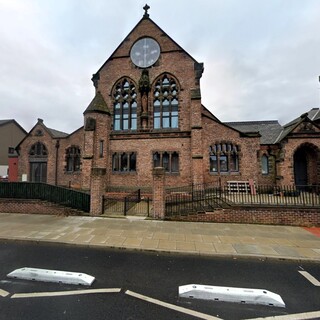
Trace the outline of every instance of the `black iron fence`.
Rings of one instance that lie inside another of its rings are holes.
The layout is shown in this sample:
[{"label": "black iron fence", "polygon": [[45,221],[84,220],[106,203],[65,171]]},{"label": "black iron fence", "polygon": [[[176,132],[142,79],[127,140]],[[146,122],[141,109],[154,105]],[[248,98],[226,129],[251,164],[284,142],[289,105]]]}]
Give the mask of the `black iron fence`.
[{"label": "black iron fence", "polygon": [[255,205],[259,204],[263,205],[282,206],[290,206],[313,207],[320,207],[320,185],[302,185],[282,186],[278,186],[262,185],[254,188],[247,193],[243,192],[228,192],[228,188],[225,189],[223,194],[224,198],[229,200],[236,204],[244,204]]},{"label": "black iron fence", "polygon": [[0,182],[0,198],[28,199],[35,199],[44,200],[62,205],[87,212],[90,212],[90,194],[84,192],[78,191],[56,186],[43,183],[21,182]]},{"label": "black iron fence", "polygon": [[103,213],[113,215],[139,215],[149,216],[150,212],[150,201],[149,197],[142,197],[140,188],[131,193],[122,195],[123,194],[116,194],[104,196],[103,201]]},{"label": "black iron fence", "polygon": [[193,185],[176,188],[170,188],[166,189],[166,215],[186,215],[192,213],[211,211],[217,208],[224,208],[237,205],[255,206],[259,205],[270,206],[278,206],[287,207],[292,206],[320,208],[320,186],[316,185],[310,186],[271,186],[269,185],[253,186],[246,188],[235,188],[229,185],[221,186],[205,184]]},{"label": "black iron fence", "polygon": [[165,213],[167,216],[178,215],[187,215],[191,213],[198,213],[202,212],[211,211],[219,207],[229,207],[230,205],[228,201],[221,196],[221,188],[219,188],[215,185],[204,184],[194,185],[175,188],[166,188],[166,196]]}]

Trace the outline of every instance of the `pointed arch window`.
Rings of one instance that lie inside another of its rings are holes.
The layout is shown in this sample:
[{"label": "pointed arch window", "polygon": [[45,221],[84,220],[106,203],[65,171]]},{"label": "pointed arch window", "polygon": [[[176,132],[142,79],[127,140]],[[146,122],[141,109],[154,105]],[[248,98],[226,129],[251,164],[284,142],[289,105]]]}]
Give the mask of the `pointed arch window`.
[{"label": "pointed arch window", "polygon": [[48,154],[46,146],[42,143],[40,142],[38,142],[31,146],[29,153],[30,156],[39,157],[43,156],[47,157]]},{"label": "pointed arch window", "polygon": [[178,98],[178,89],[177,84],[174,78],[166,74],[157,80],[153,92],[153,106],[154,110],[153,114],[154,126],[155,129],[163,129],[178,128],[179,105]]},{"label": "pointed arch window", "polygon": [[130,79],[124,78],[117,83],[114,88],[113,95],[114,110],[113,129],[117,131],[124,130],[137,130],[137,99],[136,86]]}]

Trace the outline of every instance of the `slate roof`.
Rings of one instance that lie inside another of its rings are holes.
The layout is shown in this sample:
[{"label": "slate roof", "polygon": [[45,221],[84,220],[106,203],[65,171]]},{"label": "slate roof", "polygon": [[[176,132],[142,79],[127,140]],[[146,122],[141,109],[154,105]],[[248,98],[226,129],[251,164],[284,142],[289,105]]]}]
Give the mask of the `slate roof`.
[{"label": "slate roof", "polygon": [[320,121],[320,108],[314,108],[309,111],[303,114],[299,117],[289,122],[282,127],[277,120],[261,121],[230,122],[222,122],[225,124],[241,132],[246,133],[255,132],[259,132],[261,136],[261,144],[273,144],[278,143],[282,140],[293,130],[302,122],[307,120],[312,122],[316,121]]},{"label": "slate roof", "polygon": [[309,111],[303,114],[299,117],[291,121],[283,126],[283,130],[280,133],[276,141],[275,140],[276,143],[281,141],[301,123],[307,120],[311,122],[315,121],[320,120],[320,112],[319,108],[314,108]]},{"label": "slate roof", "polygon": [[311,119],[309,120],[315,121],[320,120],[320,109],[318,108],[315,108],[311,109],[308,113],[308,117]]},{"label": "slate roof", "polygon": [[91,112],[95,112],[106,113],[110,114],[110,111],[101,93],[98,91],[93,99],[90,103],[86,110],[85,109],[84,114]]},{"label": "slate roof", "polygon": [[68,136],[69,134],[64,132],[49,128],[46,128],[52,136],[54,138],[64,138]]},{"label": "slate roof", "polygon": [[8,119],[6,120],[0,120],[0,125],[6,124],[7,123],[13,121],[13,119]]},{"label": "slate roof", "polygon": [[266,121],[255,121],[233,122],[222,122],[225,124],[239,131],[244,133],[248,133],[259,132],[261,136],[260,140],[262,145],[263,144],[274,144],[277,138],[280,134],[282,130],[282,127],[277,120],[270,120]]}]

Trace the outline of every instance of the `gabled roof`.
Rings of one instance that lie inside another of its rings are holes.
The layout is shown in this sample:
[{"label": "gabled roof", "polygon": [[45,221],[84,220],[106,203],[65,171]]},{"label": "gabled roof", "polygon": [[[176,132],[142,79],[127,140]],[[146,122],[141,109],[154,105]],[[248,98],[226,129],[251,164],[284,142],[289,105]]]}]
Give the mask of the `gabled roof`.
[{"label": "gabled roof", "polygon": [[308,117],[311,119],[309,120],[315,121],[320,120],[320,109],[318,108],[315,108],[311,109],[308,113]]},{"label": "gabled roof", "polygon": [[84,114],[92,112],[105,113],[110,114],[110,111],[100,91],[98,91],[93,99],[90,103],[86,110],[85,109]]},{"label": "gabled roof", "polygon": [[65,138],[70,135],[69,134],[64,132],[53,129],[46,127],[44,123],[43,124],[43,119],[38,118],[38,121],[26,135],[19,143],[16,147],[16,151],[24,141],[29,137],[31,133],[35,128],[38,125],[42,126],[44,130],[46,130],[52,138],[57,139],[61,138]]},{"label": "gabled roof", "polygon": [[27,134],[26,130],[15,120],[13,119],[2,119],[4,120],[0,120],[0,126],[5,125],[11,123],[15,124],[21,131],[23,131],[24,134]]},{"label": "gabled roof", "polygon": [[69,134],[64,132],[49,128],[47,128],[48,131],[50,135],[54,138],[64,138],[68,136]]},{"label": "gabled roof", "polygon": [[10,122],[14,120],[12,119],[8,119],[6,120],[0,120],[0,126],[6,124],[6,123],[10,123]]},{"label": "gabled roof", "polygon": [[213,115],[214,114],[203,105],[201,105],[202,107],[202,116],[208,117],[209,118],[219,123],[221,123],[221,122],[217,117]]},{"label": "gabled roof", "polygon": [[[152,24],[161,32],[162,36],[166,36],[167,37],[182,51],[191,58],[194,62],[198,64],[198,62],[187,52],[177,43],[164,31],[149,17],[149,14],[144,14],[142,18],[140,20],[124,39],[113,52],[110,56],[103,64],[93,76],[92,80],[93,79],[98,75],[101,70],[109,60],[111,60],[120,47],[127,41],[131,38],[130,37],[134,32],[143,22],[147,20],[148,22]],[[145,36],[149,35],[146,29]],[[129,53],[128,51],[128,55],[129,57]]]},{"label": "gabled roof", "polygon": [[277,138],[282,130],[282,127],[277,120],[270,120],[266,121],[255,121],[233,122],[225,122],[223,123],[241,132],[246,133],[259,132],[261,136],[260,141],[261,139],[261,144],[274,144]]},{"label": "gabled roof", "polygon": [[279,134],[275,142],[276,143],[280,142],[292,132],[297,126],[306,121],[310,122],[314,122],[315,121],[320,120],[320,115],[319,108],[314,108],[309,111],[303,114],[299,117],[295,119],[284,125],[282,130]]}]

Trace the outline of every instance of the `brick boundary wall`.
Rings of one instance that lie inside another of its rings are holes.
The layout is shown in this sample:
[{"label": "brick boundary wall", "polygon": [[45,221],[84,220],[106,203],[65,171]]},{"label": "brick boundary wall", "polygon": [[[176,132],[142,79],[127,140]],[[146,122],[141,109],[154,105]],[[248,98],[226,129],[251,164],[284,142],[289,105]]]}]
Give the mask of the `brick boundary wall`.
[{"label": "brick boundary wall", "polygon": [[202,213],[185,216],[166,217],[165,220],[177,221],[204,222],[227,223],[237,223],[256,224],[300,226],[313,227],[311,226],[320,227],[320,212],[319,208],[312,208],[308,209],[295,207],[296,208],[282,208],[276,207],[272,208],[260,207],[235,207],[228,209],[218,209],[213,212]]},{"label": "brick boundary wall", "polygon": [[[296,208],[285,208],[241,207],[235,207],[231,209],[218,209],[213,212],[203,213],[185,216],[165,217],[165,220],[178,221],[203,222],[226,223],[239,223],[256,224],[279,225],[304,226],[311,227],[311,226],[320,227],[320,210],[315,208],[314,209]],[[0,212],[7,213],[25,213],[42,214],[65,215],[88,215],[88,213],[83,212],[69,208],[60,206],[52,203],[38,200],[1,199],[0,200]]]},{"label": "brick boundary wall", "polygon": [[89,214],[82,211],[66,207],[60,206],[54,203],[38,200],[13,199],[0,199],[0,212],[5,213],[17,213],[36,214],[40,214],[61,215],[65,216],[72,215],[87,215]]}]

